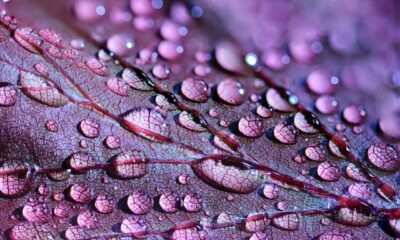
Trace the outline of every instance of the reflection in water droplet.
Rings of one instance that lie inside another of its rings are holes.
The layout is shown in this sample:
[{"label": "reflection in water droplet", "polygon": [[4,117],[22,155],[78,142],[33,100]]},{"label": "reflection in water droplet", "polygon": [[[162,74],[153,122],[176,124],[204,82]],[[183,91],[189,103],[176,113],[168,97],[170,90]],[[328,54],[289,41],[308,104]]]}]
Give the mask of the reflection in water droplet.
[{"label": "reflection in water droplet", "polygon": [[[0,164],[0,191],[1,195],[8,197],[19,197],[27,193],[30,189],[33,184],[33,179],[29,172],[27,167],[23,164],[16,161],[5,161]],[[19,172],[16,174],[9,173],[13,171]]]},{"label": "reflection in water droplet", "polygon": [[314,93],[318,95],[328,94],[332,94],[335,93],[337,84],[338,84],[337,77],[332,77],[327,70],[323,69],[318,69],[313,71],[309,74],[307,78],[307,82],[306,82],[309,89]]},{"label": "reflection in water droplet", "polygon": [[107,136],[104,142],[107,147],[111,149],[116,149],[120,147],[121,141],[119,137],[118,136],[110,135],[111,136]]},{"label": "reflection in water droplet", "polygon": [[70,198],[76,202],[79,203],[86,203],[90,201],[91,197],[91,190],[84,184],[80,183],[76,183],[72,185],[71,185],[68,192]]},{"label": "reflection in water droplet", "polygon": [[128,86],[125,82],[118,78],[112,78],[108,80],[106,84],[109,90],[118,95],[121,96],[125,97],[128,96],[128,90],[127,92]]},{"label": "reflection in water droplet", "polygon": [[139,70],[137,70],[133,68],[125,68],[122,73],[122,78],[128,85],[137,90],[147,91],[152,90],[151,86],[149,86],[145,79]]},{"label": "reflection in water droplet", "polygon": [[326,95],[325,95],[318,97],[315,103],[315,106],[316,108],[320,113],[328,115],[336,112],[338,108],[338,103],[335,97]]},{"label": "reflection in water droplet", "polygon": [[39,223],[44,223],[48,221],[48,216],[50,211],[46,204],[41,202],[36,199],[32,199],[32,200],[25,204],[23,208],[22,209],[22,214],[24,218],[30,222]]},{"label": "reflection in water droplet", "polygon": [[171,72],[170,68],[168,66],[161,64],[156,64],[153,68],[152,70],[152,74],[156,77],[161,80],[167,79],[169,76]]},{"label": "reflection in water droplet", "polygon": [[305,155],[309,160],[321,162],[321,161],[325,161],[326,157],[326,153],[324,149],[323,149],[321,145],[311,145],[305,149]]},{"label": "reflection in water droplet", "polygon": [[79,226],[86,229],[96,229],[96,228],[98,224],[98,218],[94,211],[86,210],[82,212],[77,216],[77,220],[76,220]]},{"label": "reflection in water droplet", "polygon": [[294,96],[295,95],[285,94],[285,96],[281,95],[276,89],[272,88],[269,88],[266,95],[266,100],[269,105],[275,109],[279,111],[286,112],[291,112],[295,110],[295,108],[292,103],[297,104],[297,100],[292,97],[292,99],[290,103],[289,100],[290,96]]},{"label": "reflection in water droplet", "polygon": [[216,60],[221,67],[226,70],[232,72],[238,73],[242,73],[245,71],[245,67],[246,67],[239,49],[238,50],[237,46],[230,42],[223,41],[223,42],[218,43],[215,49],[215,56]]},{"label": "reflection in water droplet", "polygon": [[50,29],[41,29],[40,31],[39,29],[39,34],[43,39],[49,43],[54,45],[58,47],[62,46],[63,42],[63,40],[60,34],[55,31],[56,30]]},{"label": "reflection in water droplet", "polygon": [[202,208],[202,201],[201,197],[194,193],[190,193],[184,195],[181,201],[181,203],[184,209],[188,212],[197,212],[201,210]]},{"label": "reflection in water droplet", "polygon": [[22,222],[24,223],[19,223],[12,227],[8,233],[8,237],[13,240],[20,240],[39,239],[55,239],[50,230],[46,228],[46,225],[27,222]]},{"label": "reflection in water droplet", "polygon": [[320,178],[325,181],[338,181],[341,176],[341,174],[339,170],[336,166],[331,164],[328,162],[324,162],[320,164],[319,164],[317,168],[317,173]]},{"label": "reflection in water droplet", "polygon": [[77,226],[71,226],[69,227],[68,227],[64,234],[65,238],[68,240],[78,240],[85,239],[89,238],[89,234],[82,228]]},{"label": "reflection in water droplet", "polygon": [[333,218],[336,222],[350,226],[361,227],[370,225],[371,223],[375,221],[375,217],[372,215],[370,211],[366,209],[364,210],[353,208],[342,207],[337,210],[333,213]]},{"label": "reflection in water droplet", "polygon": [[157,50],[159,54],[159,55],[167,60],[173,61],[178,59],[183,52],[184,50],[184,48],[180,45],[174,42],[168,41],[161,41],[158,45]]},{"label": "reflection in water droplet", "polygon": [[279,197],[280,189],[280,187],[274,184],[270,183],[267,183],[263,188],[263,195],[268,199],[275,199]]}]

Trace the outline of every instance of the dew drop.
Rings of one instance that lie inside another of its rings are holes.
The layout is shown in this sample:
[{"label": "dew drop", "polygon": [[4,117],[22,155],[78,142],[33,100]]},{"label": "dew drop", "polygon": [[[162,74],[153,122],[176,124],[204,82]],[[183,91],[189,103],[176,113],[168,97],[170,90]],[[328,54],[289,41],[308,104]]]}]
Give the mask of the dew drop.
[{"label": "dew drop", "polygon": [[173,192],[168,192],[161,194],[159,198],[159,205],[164,212],[168,213],[172,213],[177,212],[178,208],[177,209],[177,204],[179,199],[177,195]]},{"label": "dew drop", "polygon": [[237,46],[230,42],[226,41],[221,41],[223,42],[218,43],[215,49],[215,56],[216,60],[221,67],[226,70],[232,72],[237,73],[241,73],[245,72],[245,66],[242,55],[239,50]]},{"label": "dew drop", "polygon": [[14,240],[21,240],[42,239],[55,239],[55,238],[51,233],[44,225],[28,222],[25,222],[21,223],[14,225],[8,233],[8,235],[9,239]]},{"label": "dew drop", "polygon": [[16,101],[16,97],[17,91],[15,87],[11,84],[3,82],[0,82],[0,106],[12,106],[14,105]]},{"label": "dew drop", "polygon": [[108,135],[104,141],[105,145],[109,148],[111,149],[115,149],[120,148],[121,142],[120,138],[118,136],[110,135],[109,137]]},{"label": "dew drop", "polygon": [[321,234],[315,239],[318,240],[351,240],[353,239],[350,233],[339,230],[334,229]]},{"label": "dew drop", "polygon": [[[329,149],[332,153],[333,154],[337,157],[342,158],[346,158],[346,157],[342,151],[336,143],[331,139],[330,138],[328,145]],[[344,138],[341,138],[342,140],[346,145],[346,149],[349,149],[348,140]]]},{"label": "dew drop", "polygon": [[188,184],[190,180],[190,176],[186,174],[180,174],[177,178],[177,182],[182,185],[186,185]]},{"label": "dew drop", "polygon": [[86,210],[82,212],[77,216],[77,222],[80,227],[87,229],[96,229],[96,228],[98,224],[98,218],[96,214],[92,211],[88,210]]},{"label": "dew drop", "polygon": [[247,115],[239,120],[238,127],[238,131],[239,129],[240,133],[247,137],[258,137],[262,135],[264,131],[264,127],[262,122],[259,118],[254,116],[255,115]]},{"label": "dew drop", "polygon": [[336,181],[340,179],[341,174],[339,170],[336,166],[331,164],[328,162],[324,162],[320,164],[319,164],[317,168],[317,173],[320,178],[325,181]]},{"label": "dew drop", "polygon": [[106,214],[110,213],[114,210],[116,203],[115,198],[110,195],[104,194],[102,193],[98,195],[94,203],[95,208],[98,212]]},{"label": "dew drop", "polygon": [[347,225],[357,227],[367,226],[371,224],[371,223],[375,221],[375,217],[373,216],[369,210],[362,210],[354,208],[341,207],[333,213],[333,218],[336,222]]},{"label": "dew drop", "polygon": [[335,79],[331,80],[332,77],[327,70],[322,69],[318,69],[313,71],[308,75],[306,82],[309,89],[314,93],[318,95],[328,94],[332,94],[336,92],[336,87],[338,82]]},{"label": "dew drop", "polygon": [[280,201],[276,203],[276,209],[282,211],[286,210],[288,207],[288,203],[285,201]]},{"label": "dew drop", "polygon": [[130,3],[130,5],[132,12],[138,15],[151,15],[155,10],[152,5],[150,0],[131,0]]},{"label": "dew drop", "polygon": [[180,113],[178,117],[178,124],[183,127],[189,130],[197,132],[203,132],[207,130],[199,123],[197,123],[189,113],[185,111],[184,111]]},{"label": "dew drop", "polygon": [[398,153],[396,149],[389,145],[384,143],[379,143],[381,144],[375,144],[371,145],[368,149],[367,154],[368,159],[373,166],[381,170],[388,171],[396,171],[400,166],[400,158]]},{"label": "dew drop", "polygon": [[358,125],[362,123],[365,119],[367,115],[366,111],[365,110],[362,106],[352,105],[350,105],[345,108],[343,112],[343,117],[347,122],[351,124]]},{"label": "dew drop", "polygon": [[[215,135],[213,138],[212,143],[213,145],[221,150],[232,153],[236,152],[227,144],[217,136]],[[229,141],[237,143],[238,141],[234,135],[226,132],[222,132],[221,134],[225,135],[228,140]]]},{"label": "dew drop", "polygon": [[63,42],[63,40],[60,34],[55,31],[56,30],[50,29],[42,29],[39,31],[39,35],[47,42],[53,45],[58,47],[62,46]]},{"label": "dew drop", "polygon": [[247,232],[255,233],[256,232],[261,232],[265,230],[270,221],[265,214],[253,213],[251,214],[249,214],[244,221],[244,227]]},{"label": "dew drop", "polygon": [[90,138],[95,138],[99,136],[100,132],[100,126],[95,120],[91,119],[83,119],[79,124],[79,129],[84,136]]},{"label": "dew drop", "polygon": [[[269,105],[275,109],[279,111],[286,112],[293,112],[296,108],[289,102],[289,98],[290,96],[294,96],[289,93],[285,92],[287,93],[282,94],[277,90],[273,88],[269,88],[266,95],[266,100]],[[298,102],[294,103],[297,104],[297,103]]]},{"label": "dew drop", "polygon": [[265,185],[263,189],[263,196],[267,198],[268,199],[275,199],[279,197],[280,189],[280,187],[274,184],[270,183],[269,183]]},{"label": "dew drop", "polygon": [[37,189],[38,193],[43,196],[47,195],[49,192],[49,187],[44,183],[42,184],[40,184]]},{"label": "dew drop", "polygon": [[211,73],[211,69],[208,65],[204,64],[196,64],[194,68],[193,69],[194,74],[197,76],[201,77],[205,77]]},{"label": "dew drop", "polygon": [[38,199],[34,199],[25,204],[22,210],[22,214],[25,219],[30,222],[39,223],[44,223],[48,221],[48,216],[50,211],[48,207],[43,203],[37,200]]},{"label": "dew drop", "polygon": [[34,63],[34,68],[40,75],[44,76],[48,76],[49,72],[48,74],[48,68],[46,64],[42,63],[36,63],[35,65]]},{"label": "dew drop", "polygon": [[390,114],[380,118],[379,121],[378,125],[379,129],[383,135],[384,136],[390,139],[396,140],[400,140],[400,127],[399,129],[400,123],[400,117],[394,114],[395,115],[390,115]]},{"label": "dew drop", "polygon": [[54,46],[50,46],[48,49],[48,53],[53,57],[57,59],[62,59],[63,57],[62,52],[59,50],[60,49]]},{"label": "dew drop", "polygon": [[91,197],[91,192],[89,188],[84,184],[80,183],[76,183],[72,185],[71,185],[68,192],[70,198],[76,202],[79,203],[86,203],[90,201]]},{"label": "dew drop", "polygon": [[272,110],[264,106],[260,105],[259,105],[256,110],[257,115],[263,118],[271,118],[273,114]]},{"label": "dew drop", "polygon": [[351,196],[362,199],[366,200],[370,200],[372,197],[372,193],[373,195],[372,189],[367,184],[363,183],[352,183],[348,188],[348,192],[349,192]]},{"label": "dew drop", "polygon": [[208,113],[210,117],[215,118],[217,118],[219,115],[219,113],[217,109],[213,108],[209,109]]},{"label": "dew drop", "polygon": [[199,78],[187,78],[182,82],[181,87],[181,92],[183,96],[189,100],[196,102],[201,102],[199,103],[206,102],[208,99],[209,91],[208,86],[204,80]]},{"label": "dew drop", "polygon": [[126,179],[135,178],[141,177],[145,175],[147,171],[147,166],[145,157],[143,153],[139,151],[134,150],[130,150],[119,154],[114,158],[112,160],[108,169],[107,170],[114,176],[118,178]]},{"label": "dew drop", "polygon": [[119,78],[112,78],[108,80],[106,84],[109,90],[117,95],[125,97],[128,96],[128,85],[123,81]]},{"label": "dew drop", "polygon": [[263,63],[269,68],[275,71],[279,71],[286,67],[290,62],[291,60],[290,58],[285,52],[273,49],[273,50],[267,52],[263,54],[262,59]]},{"label": "dew drop", "polygon": [[133,216],[126,218],[122,221],[121,226],[120,228],[122,233],[136,234],[145,232],[147,228],[144,221],[140,218],[137,216]]},{"label": "dew drop", "polygon": [[[308,121],[310,120],[306,118],[308,117],[301,112],[297,112],[294,117],[294,124],[301,132],[306,133],[316,133],[320,131],[314,126],[313,125],[313,124]],[[311,118],[316,119],[316,117],[315,115],[311,113]],[[320,121],[316,120],[318,123],[315,124],[319,124],[319,122]]]},{"label": "dew drop", "polygon": [[228,165],[221,162],[210,159],[208,159],[193,166],[192,167],[196,174],[204,181],[218,188],[222,188],[232,192],[241,193],[249,193],[255,190],[260,184],[264,175],[260,171],[252,169],[249,169],[243,166]]},{"label": "dew drop", "polygon": [[337,112],[338,108],[338,103],[335,97],[326,95],[324,95],[319,97],[318,97],[315,103],[315,106],[318,111],[323,114],[329,115],[334,113]]},{"label": "dew drop", "polygon": [[226,212],[222,212],[216,217],[215,222],[219,224],[229,223],[233,222],[234,218],[234,216]]},{"label": "dew drop", "polygon": [[267,240],[269,239],[267,234],[262,232],[255,232],[257,233],[253,233],[249,238],[249,240]]},{"label": "dew drop", "polygon": [[169,135],[169,129],[164,116],[158,111],[154,109],[144,108],[138,108],[130,111],[123,117],[123,122],[126,127],[133,132],[143,137],[153,141],[163,141],[163,139]]},{"label": "dew drop", "polygon": [[83,50],[85,47],[85,41],[82,39],[73,39],[70,41],[70,45],[73,49],[78,50]]},{"label": "dew drop", "polygon": [[70,214],[71,208],[70,210],[70,206],[65,203],[60,203],[56,205],[53,211],[54,215],[61,218],[68,218]]},{"label": "dew drop", "polygon": [[137,69],[133,68],[125,68],[122,73],[122,79],[131,87],[137,90],[147,91],[152,90],[151,86],[148,85],[147,80],[148,79],[146,75],[144,75],[144,73]]},{"label": "dew drop", "polygon": [[68,227],[64,234],[65,238],[68,240],[81,240],[90,238],[89,234],[82,228],[77,226],[72,226]]},{"label": "dew drop", "polygon": [[89,154],[85,152],[76,152],[69,157],[67,161],[68,161],[68,165],[74,172],[79,173],[84,173],[88,170],[96,165],[96,163],[90,154]]},{"label": "dew drop", "polygon": [[109,76],[109,71],[106,65],[105,65],[95,58],[89,58],[85,63],[88,68],[94,73],[98,75],[98,76],[105,77]]},{"label": "dew drop", "polygon": [[67,181],[69,179],[70,175],[70,171],[68,170],[62,170],[58,171],[54,171],[50,173],[48,173],[48,176],[51,180],[63,182],[61,181]]},{"label": "dew drop", "polygon": [[[27,193],[30,189],[33,183],[33,180],[27,168],[24,164],[13,161],[5,161],[0,164],[0,191],[1,195],[8,197],[19,197]],[[15,174],[12,173],[14,170]]]},{"label": "dew drop", "polygon": [[397,235],[400,235],[400,219],[392,218],[389,221],[389,225]]},{"label": "dew drop", "polygon": [[349,163],[346,168],[345,171],[347,177],[353,180],[362,182],[366,182],[368,181],[366,177],[362,174],[361,170],[354,165],[353,163]]},{"label": "dew drop", "polygon": [[183,52],[184,50],[182,46],[174,42],[170,41],[161,41],[158,45],[157,50],[161,57],[162,57],[167,60],[173,61],[178,59]]},{"label": "dew drop", "polygon": [[153,67],[152,72],[152,74],[156,77],[161,80],[167,79],[171,73],[171,71],[169,67],[163,64],[157,64]]},{"label": "dew drop", "polygon": [[299,229],[300,225],[300,219],[297,213],[286,213],[284,214],[280,214],[272,218],[272,225],[280,229],[290,231],[294,231]]},{"label": "dew drop", "polygon": [[202,208],[202,201],[201,197],[194,193],[190,193],[183,196],[181,203],[184,209],[188,212],[199,212]]},{"label": "dew drop", "polygon": [[107,47],[110,51],[118,56],[122,57],[128,55],[129,52],[134,48],[135,44],[133,40],[129,37],[123,34],[113,34],[107,41]]},{"label": "dew drop", "polygon": [[138,215],[141,215],[149,213],[153,206],[153,200],[148,193],[141,191],[135,191],[130,194],[129,195],[127,201],[127,205],[131,212]]},{"label": "dew drop", "polygon": [[205,240],[210,238],[207,238],[207,233],[198,226],[191,227],[189,226],[190,227],[179,228],[175,229],[172,233],[171,236],[171,240]]},{"label": "dew drop", "polygon": [[298,132],[296,128],[293,125],[284,123],[280,123],[276,125],[273,131],[273,134],[276,140],[277,140],[281,143],[286,144],[295,144],[297,140],[297,136]]},{"label": "dew drop", "polygon": [[245,100],[246,99],[245,94],[245,90],[240,82],[229,78],[223,80],[218,84],[217,91],[218,97],[226,103],[230,104],[231,105],[238,105],[242,104]]},{"label": "dew drop", "polygon": [[321,145],[311,145],[305,149],[305,156],[310,160],[319,162],[327,160],[326,159],[326,152],[322,147]]},{"label": "dew drop", "polygon": [[167,21],[164,21],[160,28],[160,34],[165,40],[169,40],[174,42],[179,41],[182,35],[180,33],[180,26],[174,22],[170,20],[165,20]]},{"label": "dew drop", "polygon": [[65,105],[69,102],[68,98],[64,95],[55,87],[53,83],[50,82],[43,78],[28,72],[21,72],[19,80],[22,90],[26,95],[35,100],[39,102],[47,105],[53,107],[60,107]]},{"label": "dew drop", "polygon": [[27,27],[23,27],[21,28],[17,28],[14,32],[14,38],[17,43],[30,52],[37,54],[41,54],[42,52],[40,46],[42,43],[41,37],[35,32],[33,28]]}]

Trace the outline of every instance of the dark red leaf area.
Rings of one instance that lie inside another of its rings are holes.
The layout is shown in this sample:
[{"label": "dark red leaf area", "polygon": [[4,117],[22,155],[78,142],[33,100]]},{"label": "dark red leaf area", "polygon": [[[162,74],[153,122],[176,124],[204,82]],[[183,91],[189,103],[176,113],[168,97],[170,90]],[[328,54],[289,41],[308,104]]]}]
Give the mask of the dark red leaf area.
[{"label": "dark red leaf area", "polygon": [[389,239],[400,233],[397,172],[400,167],[398,101],[399,72],[395,51],[398,43],[396,3],[357,2],[299,3],[257,1],[257,5],[240,1],[212,1],[196,2],[132,0],[104,1],[91,0],[73,1],[13,1],[3,4],[6,13],[0,21],[0,215],[0,231],[4,239],[119,239],[125,238],[170,239],[360,239],[364,238]]}]

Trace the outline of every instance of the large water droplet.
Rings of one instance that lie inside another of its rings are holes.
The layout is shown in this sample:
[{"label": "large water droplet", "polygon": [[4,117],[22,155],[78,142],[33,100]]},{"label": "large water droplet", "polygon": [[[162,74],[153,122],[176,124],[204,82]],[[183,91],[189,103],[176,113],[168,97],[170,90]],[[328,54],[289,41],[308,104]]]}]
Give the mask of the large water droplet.
[{"label": "large water droplet", "polygon": [[[13,161],[5,161],[0,164],[0,193],[7,197],[18,197],[23,195],[29,191],[33,183],[33,178],[29,173],[27,168],[24,164]],[[12,173],[14,170],[15,174]]]},{"label": "large water droplet", "polygon": [[133,132],[143,137],[153,141],[163,141],[163,137],[167,137],[169,134],[169,129],[164,116],[158,111],[154,109],[144,108],[139,108],[129,111],[123,118],[123,122],[125,126]]},{"label": "large water droplet", "polygon": [[45,225],[27,222],[23,222],[16,225],[12,227],[10,231],[8,233],[8,237],[12,240],[23,240],[42,239],[55,239],[55,237],[51,234],[50,230],[47,229]]},{"label": "large water droplet", "polygon": [[341,207],[333,213],[333,217],[336,222],[347,225],[351,226],[360,227],[369,225],[373,222],[375,221],[375,217],[373,216],[369,210],[365,209],[365,210],[354,208]]},{"label": "large water droplet", "polygon": [[272,225],[283,230],[294,231],[299,229],[300,225],[300,219],[297,213],[284,213],[286,214],[281,214],[273,217],[271,223],[272,221]]},{"label": "large water droplet", "polygon": [[109,167],[108,171],[113,175],[119,178],[126,179],[135,178],[143,176],[146,174],[147,170],[146,158],[142,152],[133,150],[130,150],[119,154],[114,158],[112,160]]},{"label": "large water droplet", "polygon": [[335,93],[337,85],[338,84],[337,77],[332,77],[327,70],[322,69],[318,69],[313,71],[308,75],[307,80],[306,82],[309,89],[314,93],[318,95],[328,94],[332,94]]},{"label": "large water droplet", "polygon": [[76,226],[71,226],[67,228],[64,234],[65,238],[68,240],[81,240],[90,238],[90,236],[83,228]]},{"label": "large water droplet", "polygon": [[341,174],[339,170],[336,166],[331,164],[328,162],[324,162],[320,164],[319,164],[317,168],[317,173],[319,177],[323,180],[328,181],[336,181],[340,179]]},{"label": "large water droplet", "polygon": [[166,192],[162,194],[161,194],[159,198],[159,205],[164,212],[171,213],[177,212],[178,208],[177,204],[179,199],[176,193],[172,192]]},{"label": "large water droplet", "polygon": [[50,211],[46,204],[41,202],[36,199],[33,199],[26,204],[25,204],[22,210],[22,214],[24,218],[30,222],[40,223],[44,223],[48,221],[48,218]]},{"label": "large water droplet", "polygon": [[14,37],[15,41],[21,45],[22,47],[31,52],[36,54],[40,54],[42,51],[40,47],[42,43],[41,37],[35,32],[33,28],[27,27],[21,27],[23,28],[19,28],[14,31]]},{"label": "large water droplet", "polygon": [[115,199],[113,196],[106,194],[102,193],[98,195],[94,203],[94,205],[96,209],[98,212],[107,214],[112,212],[114,210],[116,203]]},{"label": "large water droplet", "polygon": [[145,232],[147,227],[146,227],[145,223],[142,219],[137,216],[132,216],[127,218],[126,218],[122,221],[121,226],[120,228],[122,233],[136,234]]},{"label": "large water droplet", "polygon": [[80,120],[79,127],[79,128],[82,133],[85,137],[91,138],[95,138],[99,136],[100,132],[100,126],[95,120],[91,119],[88,118],[81,121]]},{"label": "large water droplet", "polygon": [[[314,127],[313,123],[310,123],[306,116],[301,112],[297,112],[294,117],[294,124],[301,132],[306,133],[316,133],[320,131]],[[311,113],[313,115],[311,115],[313,119],[316,119],[315,115]],[[319,121],[318,122],[319,124]]]},{"label": "large water droplet", "polygon": [[77,222],[80,227],[87,229],[95,229],[97,226],[98,222],[98,218],[96,214],[92,211],[88,210],[86,210],[82,212],[77,216]]},{"label": "large water droplet", "polygon": [[86,65],[91,71],[99,76],[105,77],[109,76],[109,71],[106,65],[105,65],[101,62],[95,58],[89,58],[85,63]]},{"label": "large water droplet", "polygon": [[349,163],[346,168],[345,171],[347,177],[353,180],[358,181],[365,182],[369,180],[363,175],[363,174],[360,169],[356,167],[357,166],[352,163]]},{"label": "large water droplet", "polygon": [[297,140],[297,134],[298,134],[297,130],[293,125],[284,123],[280,123],[276,125],[273,131],[273,134],[276,140],[277,140],[281,143],[286,144],[295,144]]},{"label": "large water droplet", "polygon": [[91,197],[91,191],[85,184],[81,183],[76,183],[72,185],[71,185],[68,192],[70,198],[76,202],[79,203],[86,203],[90,201]]},{"label": "large water droplet", "polygon": [[259,105],[256,110],[257,115],[263,118],[268,118],[272,117],[273,113],[271,109],[261,105]]},{"label": "large water droplet", "polygon": [[189,100],[196,102],[206,102],[208,99],[209,91],[208,87],[206,83],[203,79],[195,78],[197,79],[191,78],[187,78],[182,82],[181,87],[181,94]]},{"label": "large water droplet", "polygon": [[365,119],[367,115],[367,114],[365,110],[362,106],[352,105],[350,105],[345,108],[343,112],[343,117],[348,123],[356,125],[361,124]]},{"label": "large water droplet", "polygon": [[188,193],[183,196],[181,203],[184,209],[189,212],[197,212],[201,210],[202,208],[202,200],[200,196],[194,193]]},{"label": "large water droplet", "polygon": [[149,213],[153,206],[153,200],[148,193],[141,191],[135,191],[128,195],[127,204],[128,207],[134,214],[141,215]]},{"label": "large water droplet", "polygon": [[0,82],[0,106],[12,106],[14,105],[16,101],[16,97],[17,91],[15,87],[11,84],[4,82]]},{"label": "large water droplet", "polygon": [[384,143],[380,143],[382,144],[375,144],[371,145],[368,149],[367,154],[368,159],[372,165],[379,169],[386,171],[396,171],[400,166],[400,158],[398,153],[396,149],[389,145]]},{"label": "large water droplet", "polygon": [[262,180],[263,175],[260,171],[252,169],[241,168],[234,165],[229,165],[225,164],[220,161],[216,161],[211,159],[208,159],[197,164],[192,167],[195,172],[201,179],[215,187],[225,189],[229,191],[240,193],[249,193],[255,190],[260,184]]},{"label": "large water droplet", "polygon": [[245,90],[240,82],[237,81],[229,78],[225,79],[218,84],[217,91],[218,97],[226,103],[233,105],[239,105],[244,102],[245,98]]},{"label": "large water droplet", "polygon": [[24,93],[28,96],[35,100],[52,107],[60,107],[66,105],[70,100],[56,88],[53,83],[50,82],[43,78],[28,72],[21,72],[19,82],[21,86]]},{"label": "large water droplet", "polygon": [[123,97],[128,96],[128,85],[123,81],[119,78],[112,78],[108,80],[106,84],[108,88],[111,91],[116,94]]},{"label": "large water droplet", "polygon": [[253,115],[248,115],[243,118],[241,118],[238,124],[238,129],[240,132],[242,134],[247,137],[258,137],[262,135],[264,131],[264,127],[262,121],[258,118]]}]

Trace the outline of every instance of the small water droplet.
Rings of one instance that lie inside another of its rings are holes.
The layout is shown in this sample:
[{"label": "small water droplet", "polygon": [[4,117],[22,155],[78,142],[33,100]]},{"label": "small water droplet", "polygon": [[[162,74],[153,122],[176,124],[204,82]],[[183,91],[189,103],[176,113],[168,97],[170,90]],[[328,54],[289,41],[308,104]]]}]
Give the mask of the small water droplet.
[{"label": "small water droplet", "polygon": [[281,93],[277,90],[273,88],[269,88],[266,95],[266,100],[269,105],[275,109],[279,111],[286,112],[293,112],[296,108],[292,105],[293,101],[296,105],[298,103],[294,101],[295,99],[292,99],[292,103],[289,103],[289,97],[294,95],[286,91]]},{"label": "small water droplet", "polygon": [[39,35],[46,41],[51,44],[58,47],[62,46],[63,40],[60,34],[55,31],[56,30],[50,29],[42,29],[39,31]]},{"label": "small water droplet", "polygon": [[290,231],[295,231],[299,229],[300,225],[300,219],[297,213],[285,213],[285,214],[281,214],[273,217],[271,223],[272,221],[272,225],[280,229]]},{"label": "small water droplet", "polygon": [[128,86],[124,81],[123,81],[119,78],[112,78],[108,80],[106,84],[109,90],[118,95],[121,96],[125,97],[128,96],[128,90],[127,92]]},{"label": "small water droplet", "polygon": [[98,76],[105,77],[109,76],[109,71],[106,65],[105,65],[95,58],[89,58],[85,63],[88,68],[94,73],[98,75]]},{"label": "small water droplet", "polygon": [[25,219],[30,222],[39,223],[44,223],[48,221],[48,216],[50,211],[46,204],[41,202],[36,199],[35,199],[25,204],[22,210],[22,214]]},{"label": "small water droplet", "polygon": [[274,199],[278,198],[280,193],[280,187],[276,185],[271,183],[267,183],[263,188],[263,196],[266,198],[271,200]]},{"label": "small water droplet", "polygon": [[[23,195],[29,191],[33,182],[32,178],[28,171],[27,167],[23,164],[16,161],[4,161],[0,163],[0,193],[7,197],[18,197]],[[13,171],[20,173],[15,174],[9,173]]]},{"label": "small water droplet", "polygon": [[177,178],[177,182],[182,185],[187,185],[189,183],[190,177],[189,175],[185,174],[180,174]]},{"label": "small water droplet", "polygon": [[343,112],[343,117],[347,122],[351,124],[358,125],[362,123],[365,119],[367,115],[366,111],[365,111],[364,107],[355,105],[350,105],[345,108]]},{"label": "small water droplet", "polygon": [[148,193],[141,191],[135,191],[128,195],[127,204],[128,207],[134,214],[141,215],[149,213],[153,206],[153,200]]},{"label": "small water droplet", "polygon": [[42,63],[37,63],[34,65],[34,69],[41,75],[44,76],[48,76],[49,72],[48,74],[48,69],[46,64]]},{"label": "small water droplet", "polygon": [[187,78],[182,82],[181,87],[181,92],[183,96],[189,100],[196,102],[206,102],[208,99],[209,91],[208,86],[204,80],[203,79],[195,78]]},{"label": "small water droplet", "polygon": [[327,70],[323,69],[318,69],[313,71],[308,75],[307,80],[306,82],[309,89],[314,93],[318,95],[328,94],[332,94],[336,92],[337,82],[334,78],[333,82],[331,79],[332,77],[331,75]]},{"label": "small water droplet", "polygon": [[184,111],[180,113],[178,117],[178,124],[183,127],[189,130],[197,132],[203,132],[207,130],[199,123],[197,123],[189,113],[185,111]]},{"label": "small water droplet", "polygon": [[76,226],[71,226],[67,228],[64,234],[65,238],[68,240],[77,240],[90,238],[89,234],[83,228]]},{"label": "small water droplet", "polygon": [[61,218],[68,218],[70,214],[71,208],[70,210],[70,206],[65,203],[58,203],[53,210],[54,215]]},{"label": "small water droplet", "polygon": [[108,169],[107,170],[114,176],[118,178],[127,179],[140,177],[144,176],[147,172],[147,166],[145,157],[142,152],[133,150],[128,150],[130,151],[123,152],[119,154],[114,158],[112,160]]},{"label": "small water droplet", "polygon": [[91,119],[83,119],[79,124],[79,129],[85,137],[91,138],[95,138],[99,136],[100,132],[100,126],[95,120]]},{"label": "small water droplet", "polygon": [[201,210],[202,208],[202,200],[200,196],[194,193],[188,193],[183,196],[181,203],[184,209],[189,212],[197,212]]},{"label": "small water droplet", "polygon": [[342,240],[352,240],[353,238],[350,233],[343,231],[335,229],[323,233],[319,235],[316,239],[317,240],[335,240],[333,239]]},{"label": "small water droplet", "polygon": [[37,54],[41,54],[42,50],[41,50],[40,46],[42,43],[41,37],[35,32],[33,28],[27,27],[21,27],[23,28],[18,28],[14,31],[14,35],[13,36],[16,42],[18,43],[24,48],[30,52]]},{"label": "small water droplet", "polygon": [[215,56],[216,60],[220,66],[224,69],[228,71],[237,73],[241,73],[245,72],[245,67],[246,67],[244,62],[240,51],[237,46],[230,42],[225,41],[221,41],[223,42],[218,43],[215,49]]},{"label": "small water droplet", "polygon": [[180,57],[184,50],[182,46],[174,42],[170,41],[161,41],[158,45],[157,50],[160,56],[166,59],[167,60],[173,61],[178,59]]},{"label": "small water droplet", "polygon": [[127,218],[126,218],[122,221],[121,226],[120,228],[122,233],[136,234],[140,233],[145,232],[147,228],[144,221],[140,218],[137,216],[132,216]]},{"label": "small water droplet", "polygon": [[260,232],[265,231],[265,230],[268,224],[269,226],[270,220],[271,219],[268,219],[266,215],[257,213],[250,213],[246,218],[244,222],[244,227],[247,232],[252,232],[252,233],[256,232]]},{"label": "small water droplet", "polygon": [[318,119],[317,118],[313,113],[309,113],[309,115],[306,115],[302,112],[297,112],[294,117],[294,121],[293,119],[294,124],[301,132],[310,134],[319,132],[319,131],[316,127],[320,124]]},{"label": "small water droplet", "polygon": [[131,50],[135,47],[135,44],[132,38],[128,37],[127,35],[121,34],[115,34],[108,38],[106,45],[107,44],[108,51],[110,51],[118,56],[122,57],[128,55]]},{"label": "small water droplet", "polygon": [[263,118],[268,118],[272,117],[273,113],[272,110],[264,106],[260,105],[259,105],[256,110],[257,115]]},{"label": "small water droplet", "polygon": [[311,145],[305,149],[305,155],[309,160],[321,162],[321,161],[325,161],[326,157],[326,152],[322,147],[321,145]]},{"label": "small water droplet", "polygon": [[104,141],[105,144],[108,148],[112,149],[116,149],[120,147],[121,143],[121,141],[119,137],[118,136],[110,135],[109,137],[108,135]]},{"label": "small water droplet", "polygon": [[147,91],[152,90],[152,87],[148,85],[147,81],[147,77],[141,70],[133,68],[125,68],[122,73],[122,78],[128,85],[137,90]]},{"label": "small water droplet", "polygon": [[326,95],[325,95],[318,97],[315,103],[315,106],[318,111],[323,114],[329,115],[335,113],[338,109],[338,103],[335,97]]}]

